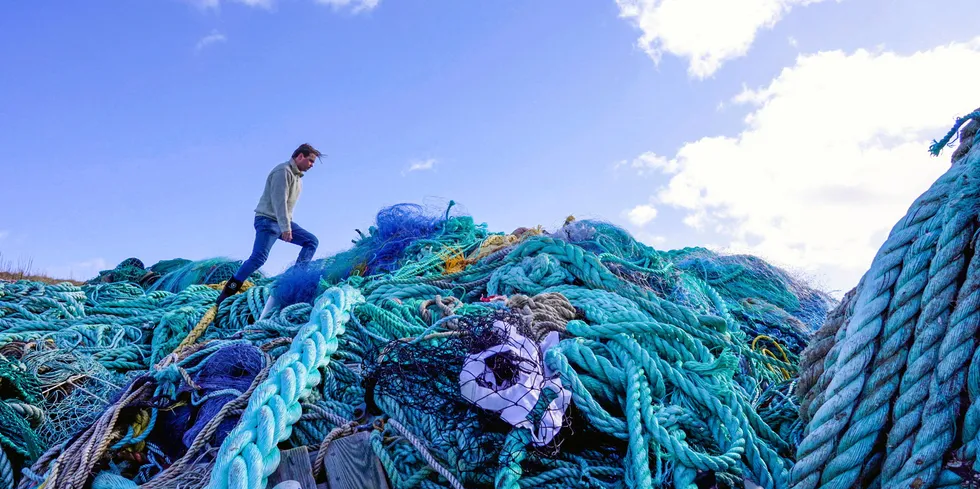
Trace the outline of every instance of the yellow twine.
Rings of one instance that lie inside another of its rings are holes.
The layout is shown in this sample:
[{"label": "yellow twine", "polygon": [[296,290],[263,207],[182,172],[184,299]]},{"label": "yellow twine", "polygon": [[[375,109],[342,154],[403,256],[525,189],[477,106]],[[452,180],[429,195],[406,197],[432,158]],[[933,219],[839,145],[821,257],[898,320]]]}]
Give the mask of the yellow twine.
[{"label": "yellow twine", "polygon": [[[774,345],[782,356],[785,363],[791,363],[785,351],[777,341],[766,335],[758,335],[752,342],[751,347],[753,350],[757,350],[757,343],[761,340],[767,340]],[[784,368],[780,367],[779,370],[782,372],[777,371],[773,366],[767,364],[767,368],[772,372],[778,375],[781,373],[785,381],[791,379],[791,374]],[[763,348],[761,352],[763,355],[778,361],[781,360],[767,348]]]},{"label": "yellow twine", "polygon": [[443,262],[443,275],[447,275],[455,273],[462,272],[467,266],[467,261],[458,247],[447,247],[446,251],[439,255]]},{"label": "yellow twine", "polygon": [[543,234],[543,228],[539,225],[534,228],[525,230],[519,234],[497,235],[492,235],[485,238],[478,249],[471,254],[467,261],[473,263],[503,248],[519,243],[529,237]]}]

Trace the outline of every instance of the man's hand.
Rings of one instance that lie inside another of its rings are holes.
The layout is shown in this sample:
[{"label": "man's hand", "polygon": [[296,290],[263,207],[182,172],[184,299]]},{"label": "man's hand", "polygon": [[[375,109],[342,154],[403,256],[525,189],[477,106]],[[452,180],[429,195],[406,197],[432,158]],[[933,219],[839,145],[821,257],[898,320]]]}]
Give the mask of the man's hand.
[{"label": "man's hand", "polygon": [[291,229],[290,231],[286,231],[282,233],[281,237],[284,241],[289,242],[291,242],[292,238],[292,234]]}]

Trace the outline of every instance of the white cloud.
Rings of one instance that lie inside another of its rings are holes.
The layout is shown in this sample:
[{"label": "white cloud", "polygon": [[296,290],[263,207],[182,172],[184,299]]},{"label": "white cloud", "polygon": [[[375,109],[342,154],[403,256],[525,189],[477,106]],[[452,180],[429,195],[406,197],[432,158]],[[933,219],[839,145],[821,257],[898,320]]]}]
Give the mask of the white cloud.
[{"label": "white cloud", "polygon": [[642,227],[657,217],[657,209],[650,205],[638,205],[632,209],[627,213],[627,217],[632,224],[638,227]]},{"label": "white cloud", "polygon": [[420,171],[424,171],[433,170],[436,164],[438,163],[436,159],[432,158],[423,160],[412,160],[408,169],[402,172],[403,176],[404,175],[411,172]]},{"label": "white cloud", "polygon": [[638,43],[656,63],[664,52],[689,59],[688,74],[700,78],[708,77],[718,70],[724,62],[745,55],[754,41],[758,30],[771,28],[796,5],[807,5],[825,0],[616,0],[622,18],[629,18],[643,33]]},{"label": "white cloud", "polygon": [[790,46],[795,48],[798,47],[798,41],[795,37],[791,36],[789,37],[788,38],[788,42]]},{"label": "white cloud", "polygon": [[349,5],[352,9],[352,13],[358,13],[371,10],[377,7],[381,0],[315,0],[319,3],[332,6],[335,9],[347,8]]},{"label": "white cloud", "polygon": [[646,176],[663,172],[671,173],[677,171],[676,163],[670,161],[663,157],[651,152],[646,152],[630,161],[623,160],[615,165],[615,170],[624,167],[628,167],[632,169],[641,176]]},{"label": "white cloud", "polygon": [[213,30],[212,32],[198,41],[195,47],[195,51],[199,52],[203,49],[213,44],[227,41],[227,38],[216,30]]},{"label": "white cloud", "polygon": [[733,102],[751,107],[743,129],[736,137],[707,137],[684,144],[670,160],[649,154],[641,156],[670,179],[650,201],[656,205],[668,205],[687,211],[683,222],[692,228],[712,230],[729,241],[724,245],[731,251],[750,252],[782,266],[829,274],[828,285],[845,288],[855,285],[891,229],[917,197],[948,169],[949,151],[939,160],[926,152],[932,139],[942,137],[956,118],[978,106],[974,80],[967,76],[950,76],[955,67],[980,66],[980,38],[905,55],[888,52],[823,52],[799,57],[794,66],[784,69],[768,86],[740,93]]}]

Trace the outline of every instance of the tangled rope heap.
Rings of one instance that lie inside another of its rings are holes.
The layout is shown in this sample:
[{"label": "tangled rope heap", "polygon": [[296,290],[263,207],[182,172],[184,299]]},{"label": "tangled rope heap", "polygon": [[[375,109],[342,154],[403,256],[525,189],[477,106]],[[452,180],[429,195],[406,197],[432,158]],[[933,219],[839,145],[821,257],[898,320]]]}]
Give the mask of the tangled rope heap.
[{"label": "tangled rope heap", "polygon": [[319,455],[317,478],[323,479],[323,454],[332,439],[358,431],[369,431],[372,446],[394,487],[658,487],[742,487],[746,479],[768,488],[785,487],[794,443],[803,435],[791,391],[799,353],[833,301],[756,258],[721,256],[700,248],[664,253],[638,243],[622,230],[600,222],[570,220],[553,234],[537,228],[492,235],[467,216],[451,215],[452,205],[441,217],[427,217],[417,205],[386,210],[350,251],[265,279],[210,312],[217,290],[214,262],[177,262],[151,267],[170,271],[154,277],[132,259],[84,286],[0,283],[0,352],[39,386],[40,399],[16,393],[3,398],[23,418],[16,431],[38,441],[37,450],[17,451],[25,444],[1,440],[0,480],[23,489],[149,487],[262,487],[278,463],[278,446],[306,447]]},{"label": "tangled rope heap", "polygon": [[980,259],[975,252],[980,206],[980,145],[976,145],[979,111],[964,118],[930,149],[937,155],[963,126],[950,170],[922,195],[894,228],[862,281],[838,303],[755,257],[720,255],[702,248],[657,252],[609,223],[569,219],[554,233],[536,227],[495,234],[449,208],[434,217],[415,204],[386,208],[350,250],[267,278],[255,274],[250,287],[213,308],[218,289],[238,265],[231,260],[168,260],[146,268],[139,259],[128,259],[82,286],[0,281],[0,489],[264,488],[283,447],[306,447],[314,457],[315,478],[323,482],[327,449],[338,438],[363,431],[395,488],[737,488],[753,483],[766,488],[913,488],[980,487],[980,347]]}]

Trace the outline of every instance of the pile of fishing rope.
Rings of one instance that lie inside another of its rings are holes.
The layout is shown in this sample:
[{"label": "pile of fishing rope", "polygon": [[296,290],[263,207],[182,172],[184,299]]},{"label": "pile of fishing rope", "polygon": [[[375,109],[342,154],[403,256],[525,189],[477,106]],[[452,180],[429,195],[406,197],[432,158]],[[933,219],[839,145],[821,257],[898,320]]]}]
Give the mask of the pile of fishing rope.
[{"label": "pile of fishing rope", "polygon": [[266,277],[257,274],[235,295],[214,308],[219,290],[240,262],[225,259],[164,261],[148,268],[134,257],[82,285],[0,281],[0,489],[123,488],[264,488],[286,448],[307,447],[318,483],[327,480],[325,456],[333,440],[365,431],[392,488],[585,488],[888,487],[946,487],[971,480],[980,423],[973,401],[980,392],[980,367],[973,368],[980,274],[973,273],[980,152],[960,147],[950,172],[921,197],[898,225],[860,285],[839,302],[757,257],[724,255],[700,247],[660,252],[611,224],[569,217],[559,229],[520,228],[508,233],[490,232],[451,203],[437,214],[410,203],[385,208],[349,250]]},{"label": "pile of fishing rope", "polygon": [[442,216],[427,216],[419,206],[401,205],[381,211],[377,224],[348,251],[256,282],[209,312],[221,285],[213,275],[217,261],[170,263],[170,271],[148,280],[141,262],[131,259],[83,286],[12,282],[0,284],[0,339],[8,389],[0,410],[17,423],[4,423],[2,445],[11,470],[0,471],[7,487],[244,487],[262,487],[283,446],[308,447],[318,455],[317,478],[324,479],[322,457],[329,442],[345,434],[370,430],[372,445],[393,487],[653,487],[657,485],[739,487],[748,479],[767,487],[784,487],[794,443],[802,434],[790,393],[799,353],[834,301],[753,257],[721,256],[703,248],[661,252],[639,243],[615,225],[570,219],[554,234],[535,227],[493,234],[467,216],[452,214],[452,203]]}]

